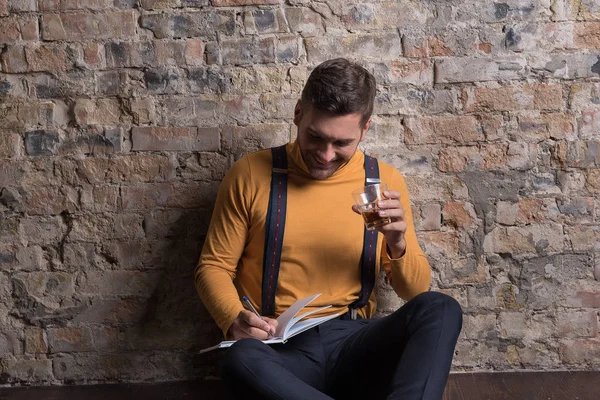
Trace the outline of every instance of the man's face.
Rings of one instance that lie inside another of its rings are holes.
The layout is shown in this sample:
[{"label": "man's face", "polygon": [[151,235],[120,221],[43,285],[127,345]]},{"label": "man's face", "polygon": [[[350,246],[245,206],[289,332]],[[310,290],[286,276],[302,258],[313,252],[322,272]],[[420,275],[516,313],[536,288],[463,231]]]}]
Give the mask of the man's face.
[{"label": "man's face", "polygon": [[326,112],[320,111],[309,105],[303,107],[300,101],[296,104],[294,122],[298,129],[298,142],[302,157],[312,177],[321,180],[329,178],[337,169],[350,160],[357,148],[359,143],[364,140],[365,134],[370,124],[370,119],[363,128],[360,123],[361,117],[360,113],[339,116]]}]

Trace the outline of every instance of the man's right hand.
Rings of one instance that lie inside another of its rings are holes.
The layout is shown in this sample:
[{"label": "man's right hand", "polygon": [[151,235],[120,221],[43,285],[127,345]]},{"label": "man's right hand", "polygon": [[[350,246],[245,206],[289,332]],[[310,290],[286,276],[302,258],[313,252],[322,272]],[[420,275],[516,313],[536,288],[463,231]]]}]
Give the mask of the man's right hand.
[{"label": "man's right hand", "polygon": [[274,334],[278,324],[277,320],[266,317],[259,317],[249,310],[242,310],[233,322],[228,331],[227,338],[231,340],[237,340],[243,338],[255,338],[261,340],[269,339],[269,333]]}]

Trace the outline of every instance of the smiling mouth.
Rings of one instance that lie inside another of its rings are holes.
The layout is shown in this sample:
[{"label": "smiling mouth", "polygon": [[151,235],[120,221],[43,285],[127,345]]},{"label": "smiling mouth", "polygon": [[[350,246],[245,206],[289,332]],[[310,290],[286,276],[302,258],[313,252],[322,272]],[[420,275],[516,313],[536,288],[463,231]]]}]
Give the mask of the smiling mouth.
[{"label": "smiling mouth", "polygon": [[334,166],[337,160],[333,160],[329,162],[324,163],[319,161],[316,157],[313,157],[315,166],[319,169],[328,169]]}]

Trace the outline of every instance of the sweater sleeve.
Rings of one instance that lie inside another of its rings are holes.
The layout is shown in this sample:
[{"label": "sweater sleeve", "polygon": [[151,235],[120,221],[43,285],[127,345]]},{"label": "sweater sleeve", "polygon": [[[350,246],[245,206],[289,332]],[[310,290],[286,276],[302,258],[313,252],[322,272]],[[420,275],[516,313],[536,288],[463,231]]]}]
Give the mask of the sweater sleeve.
[{"label": "sweater sleeve", "polygon": [[404,210],[407,227],[405,234],[406,248],[406,253],[400,258],[391,260],[388,251],[387,253],[385,240],[383,240],[382,257],[382,265],[385,271],[388,280],[397,294],[404,300],[408,300],[421,293],[429,290],[431,277],[431,269],[428,261],[419,245],[415,230],[409,195],[405,180],[399,172],[395,171],[390,187],[400,192],[400,200]]},{"label": "sweater sleeve", "polygon": [[244,158],[236,162],[228,172],[220,185],[210,224],[199,261],[194,273],[195,285],[203,303],[225,336],[230,326],[243,308],[242,304],[233,281],[236,275],[239,260],[243,252],[248,233],[249,219],[249,202],[251,198],[251,181],[249,164],[248,159]]}]

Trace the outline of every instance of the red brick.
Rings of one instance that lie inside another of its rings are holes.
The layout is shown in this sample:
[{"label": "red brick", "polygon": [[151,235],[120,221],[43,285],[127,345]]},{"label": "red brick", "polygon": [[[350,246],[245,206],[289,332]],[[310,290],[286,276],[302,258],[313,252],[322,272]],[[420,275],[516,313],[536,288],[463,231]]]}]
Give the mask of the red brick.
[{"label": "red brick", "polygon": [[222,62],[226,65],[246,65],[271,63],[275,62],[275,37],[262,37],[256,36],[253,38],[246,38],[226,40],[221,41],[221,50]]},{"label": "red brick", "polygon": [[0,0],[0,16],[7,16],[9,15],[8,10],[8,0]]},{"label": "red brick", "polygon": [[600,142],[596,141],[579,141],[557,142],[552,149],[553,160],[561,167],[590,168],[598,166],[598,150],[600,146]]},{"label": "red brick", "polygon": [[486,54],[490,54],[493,48],[493,47],[492,43],[486,42],[482,42],[484,43],[479,43],[474,47],[477,49],[481,51]]},{"label": "red brick", "polygon": [[310,63],[316,63],[337,57],[347,57],[349,53],[355,58],[363,60],[375,60],[380,63],[382,60],[396,60],[402,57],[402,50],[401,39],[397,32],[390,32],[383,33],[351,34],[341,38],[330,35],[321,35],[304,39],[307,57]]},{"label": "red brick", "polygon": [[56,111],[56,104],[52,102],[28,101],[30,102],[6,103],[0,102],[0,114],[3,118],[2,123],[2,128],[7,129],[15,128],[20,129],[30,126],[47,125],[51,125],[55,119]]},{"label": "red brick", "polygon": [[16,158],[20,156],[20,148],[21,138],[19,135],[12,133],[0,133],[0,159],[5,158]]},{"label": "red brick", "polygon": [[104,58],[104,48],[101,43],[93,42],[87,42],[82,45],[83,55],[83,59],[86,64],[90,67],[94,68],[98,68],[103,66]]},{"label": "red brick", "polygon": [[0,18],[0,43],[10,43],[18,41],[21,37],[20,31],[19,20],[15,17],[11,17],[7,18]]},{"label": "red brick", "polygon": [[13,73],[18,73],[27,72],[28,68],[27,61],[25,54],[25,48],[22,46],[12,45],[8,45],[5,49],[5,51],[1,53],[1,59],[2,68],[4,72]]},{"label": "red brick", "polygon": [[63,40],[74,41],[90,39],[98,40],[101,39],[129,39],[136,34],[137,24],[134,11],[116,11],[98,14],[77,13],[69,14],[47,14],[43,15],[41,20],[42,36],[44,40]]},{"label": "red brick", "polygon": [[223,150],[232,153],[236,159],[240,156],[249,152],[256,151],[262,148],[268,148],[288,142],[290,134],[289,125],[285,124],[261,124],[257,125],[237,126],[222,126]]},{"label": "red brick", "polygon": [[9,0],[9,8],[10,12],[14,13],[18,13],[27,12],[37,11],[37,0]]},{"label": "red brick", "polygon": [[44,334],[44,330],[39,328],[33,327],[27,327],[25,330],[25,352],[30,354],[41,353],[48,353],[48,344]]},{"label": "red brick", "polygon": [[422,231],[419,236],[428,244],[427,249],[430,254],[440,255],[447,259],[456,259],[460,253],[460,241],[459,234],[455,231],[448,231],[444,232],[436,231]]},{"label": "red brick", "polygon": [[572,364],[580,366],[583,364],[587,364],[600,365],[600,339],[590,339],[568,340],[563,341],[560,350],[561,360],[566,364]]},{"label": "red brick", "polygon": [[114,0],[39,0],[39,5],[40,11],[55,11],[62,10],[60,11],[79,10],[87,9],[94,10],[101,10],[113,7],[114,3]]},{"label": "red brick", "polygon": [[600,292],[582,291],[577,291],[575,295],[568,298],[567,301],[568,305],[573,307],[592,308],[600,308]]},{"label": "red brick", "polygon": [[406,57],[417,57],[450,56],[454,55],[456,53],[445,43],[444,38],[437,36],[430,36],[432,37],[410,38],[405,38],[403,41],[403,50]]},{"label": "red brick", "polygon": [[155,121],[155,102],[147,98],[142,99],[140,98],[132,98],[127,101],[128,111],[133,115],[133,124],[146,124],[151,123]]},{"label": "red brick", "polygon": [[38,2],[38,6],[41,12],[42,11],[56,11],[60,9],[60,6],[61,0],[39,0]]},{"label": "red brick", "polygon": [[243,6],[248,5],[258,5],[277,4],[281,4],[283,0],[213,0],[211,4],[215,7]]},{"label": "red brick", "polygon": [[50,353],[69,352],[92,351],[94,350],[94,346],[91,334],[88,328],[65,327],[63,328],[48,328],[47,334],[49,343]]},{"label": "red brick", "polygon": [[574,134],[575,116],[564,113],[546,113],[548,114],[530,115],[526,115],[518,116],[519,140],[530,142],[538,142],[547,139],[559,139],[572,138]]},{"label": "red brick", "polygon": [[[111,160],[109,159],[97,157],[92,157],[88,158],[84,158],[76,162],[74,161],[63,159],[62,162],[58,161],[56,167],[58,174],[60,174],[64,181],[70,184],[75,185],[79,183],[78,177],[80,179],[85,183],[91,183],[104,182],[106,179],[107,173]],[[76,178],[70,175],[74,171],[76,171]]]},{"label": "red brick", "polygon": [[587,169],[586,186],[587,190],[591,193],[598,194],[600,194],[600,170],[598,169],[589,169],[588,171]]},{"label": "red brick", "polygon": [[597,136],[600,131],[600,111],[590,110],[585,110],[587,111],[582,111],[580,124],[579,129],[580,138],[592,138]]},{"label": "red brick", "polygon": [[70,68],[70,64],[66,55],[65,46],[39,45],[41,46],[27,47],[25,49],[26,57],[29,71],[36,72],[49,72],[64,71]]},{"label": "red brick", "polygon": [[204,64],[203,59],[204,47],[202,39],[188,39],[185,43],[185,59],[187,65],[196,66]]},{"label": "red brick", "polygon": [[488,144],[490,145],[469,146],[446,147],[440,150],[439,161],[439,170],[445,172],[455,172],[464,170],[468,166],[475,167],[479,169],[496,169],[507,165],[511,158],[507,156],[508,148],[506,144]]},{"label": "red brick", "polygon": [[277,25],[278,30],[285,29],[286,19],[291,32],[298,32],[304,37],[308,37],[322,34],[324,30],[322,17],[316,12],[307,8],[301,7],[296,8],[285,8],[285,19],[279,19],[283,17],[276,13],[276,18],[279,22]]},{"label": "red brick", "polygon": [[429,86],[432,84],[434,75],[433,69],[433,65],[429,59],[405,59],[402,61],[391,61],[390,70],[391,74],[396,77],[402,82],[422,86]]},{"label": "red brick", "polygon": [[466,143],[480,141],[484,140],[484,135],[475,117],[471,116],[444,116],[440,117],[407,118],[406,122],[405,141],[408,144],[423,144],[446,143]]},{"label": "red brick", "polygon": [[180,5],[178,0],[142,0],[141,3],[141,7],[146,10],[174,8]]},{"label": "red brick", "polygon": [[14,185],[19,182],[24,172],[17,162],[5,161],[0,160],[0,188]]},{"label": "red brick", "polygon": [[574,39],[574,43],[577,48],[590,49],[600,49],[600,22],[576,22],[575,25]]},{"label": "red brick", "polygon": [[525,85],[521,87],[515,86],[508,86],[497,88],[486,88],[466,89],[463,93],[463,104],[467,112],[488,110],[497,111],[543,110],[557,110],[562,108],[562,86],[556,85],[537,84],[533,85]]},{"label": "red brick", "polygon": [[73,212],[78,209],[79,198],[79,194],[77,190],[67,186],[59,188],[54,187],[36,188],[28,189],[25,198],[25,208],[30,215],[57,215],[64,211]]},{"label": "red brick", "polygon": [[105,171],[105,176],[107,181],[115,183],[130,182],[139,182],[166,181],[175,178],[176,172],[175,166],[170,158],[165,156],[152,154],[145,154],[143,155],[130,155],[111,159],[111,162]]},{"label": "red brick", "polygon": [[542,210],[543,204],[544,206],[543,200],[534,198],[525,198],[519,200],[518,207],[518,222],[525,224],[529,224],[535,221],[539,221],[545,219]]},{"label": "red brick", "polygon": [[220,148],[219,139],[219,133],[218,128],[172,127],[134,127],[132,130],[132,139],[133,145],[132,150],[158,151],[164,150],[167,151],[216,151]]},{"label": "red brick", "polygon": [[586,337],[588,338],[597,336],[598,330],[598,319],[596,311],[584,311],[578,312],[570,311],[557,314],[557,324],[558,336],[562,338],[571,338]]},{"label": "red brick", "polygon": [[473,221],[476,217],[473,206],[471,203],[458,202],[444,204],[442,212],[443,220],[444,225],[450,225],[459,228],[466,228],[472,225]]},{"label": "red brick", "polygon": [[600,227],[596,226],[591,226],[581,224],[571,227],[566,227],[565,230],[571,240],[573,250],[577,252],[586,251],[600,250]]},{"label": "red brick", "polygon": [[456,172],[464,170],[471,159],[479,155],[479,150],[477,146],[460,146],[456,147],[446,147],[440,150],[439,159],[439,170],[443,172]]},{"label": "red brick", "polygon": [[80,124],[105,125],[115,125],[119,124],[121,116],[121,109],[118,100],[113,98],[103,98],[99,99],[78,99],[74,107],[75,120]]},{"label": "red brick", "polygon": [[119,207],[118,203],[120,190],[118,186],[92,186],[94,187],[85,186],[81,195],[81,208],[84,210],[94,212],[115,212],[119,211]]}]

